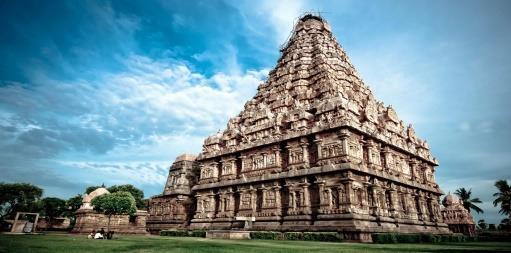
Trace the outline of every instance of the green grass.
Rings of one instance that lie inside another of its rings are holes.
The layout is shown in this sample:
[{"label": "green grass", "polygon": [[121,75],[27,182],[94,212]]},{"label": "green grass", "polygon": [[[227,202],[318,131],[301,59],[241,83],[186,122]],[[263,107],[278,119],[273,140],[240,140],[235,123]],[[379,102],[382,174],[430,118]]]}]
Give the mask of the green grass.
[{"label": "green grass", "polygon": [[0,235],[0,252],[19,253],[48,252],[48,253],[71,252],[79,253],[86,252],[96,253],[115,252],[151,253],[156,252],[216,252],[249,253],[256,252],[271,253],[290,252],[294,253],[309,252],[323,253],[330,252],[390,252],[394,253],[405,252],[511,252],[511,242],[500,243],[490,242],[478,242],[451,244],[369,244],[290,241],[246,240],[217,240],[202,238],[176,237],[142,236],[122,236],[113,240],[87,240],[85,236],[71,235]]}]

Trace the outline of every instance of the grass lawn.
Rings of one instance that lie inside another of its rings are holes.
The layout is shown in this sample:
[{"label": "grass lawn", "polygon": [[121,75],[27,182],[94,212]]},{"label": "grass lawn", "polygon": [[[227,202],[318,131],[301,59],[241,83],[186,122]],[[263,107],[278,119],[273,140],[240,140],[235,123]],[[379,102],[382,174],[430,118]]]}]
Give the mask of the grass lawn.
[{"label": "grass lawn", "polygon": [[402,252],[511,252],[511,243],[479,242],[452,244],[369,244],[290,241],[241,240],[217,240],[201,238],[173,237],[145,236],[121,236],[114,240],[88,240],[85,236],[48,234],[50,235],[0,235],[0,252],[17,253],[46,252],[50,253],[69,252],[89,252],[93,253],[114,252],[133,252],[142,253],[165,252],[226,252],[247,253],[256,252],[269,253],[290,252],[294,253],[307,252],[391,252],[395,253]]}]

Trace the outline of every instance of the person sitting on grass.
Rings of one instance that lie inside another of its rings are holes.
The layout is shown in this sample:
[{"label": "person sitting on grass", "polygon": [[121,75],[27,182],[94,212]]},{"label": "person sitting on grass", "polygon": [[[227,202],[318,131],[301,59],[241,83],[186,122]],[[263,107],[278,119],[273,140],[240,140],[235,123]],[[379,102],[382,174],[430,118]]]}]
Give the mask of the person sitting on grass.
[{"label": "person sitting on grass", "polygon": [[96,232],[96,233],[94,237],[94,239],[104,239],[103,235],[99,232],[101,231]]},{"label": "person sitting on grass", "polygon": [[103,237],[105,236],[105,232],[104,228],[101,228],[100,232]]},{"label": "person sitting on grass", "polygon": [[87,238],[90,239],[94,239],[95,235],[95,230],[92,230],[90,234],[89,234]]},{"label": "person sitting on grass", "polygon": [[109,239],[113,239],[114,231],[109,231],[108,233],[107,231],[106,238]]}]

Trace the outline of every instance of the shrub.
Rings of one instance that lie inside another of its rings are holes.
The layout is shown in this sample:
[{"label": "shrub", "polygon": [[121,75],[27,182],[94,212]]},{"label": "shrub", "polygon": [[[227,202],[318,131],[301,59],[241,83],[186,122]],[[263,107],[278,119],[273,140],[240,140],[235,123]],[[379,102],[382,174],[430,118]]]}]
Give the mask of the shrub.
[{"label": "shrub", "polygon": [[285,232],[284,235],[284,239],[287,240],[303,240],[303,233],[299,232]]},{"label": "shrub", "polygon": [[445,235],[423,234],[407,234],[385,233],[378,233],[372,234],[373,242],[376,243],[460,243],[470,241],[477,241],[478,238],[474,237],[468,237],[464,235]]},{"label": "shrub", "polygon": [[466,236],[462,235],[442,235],[441,243],[442,242],[448,243],[451,242],[458,243],[465,242],[466,240]]},{"label": "shrub", "polygon": [[396,238],[398,243],[420,243],[421,241],[421,235],[419,234],[396,234]]},{"label": "shrub", "polygon": [[184,237],[188,236],[188,231],[184,230],[163,230],[161,231],[160,232],[160,236],[169,236],[180,237]]},{"label": "shrub", "polygon": [[421,242],[430,243],[437,243],[441,242],[442,236],[440,235],[426,234],[422,234],[421,237]]},{"label": "shrub", "polygon": [[278,240],[280,236],[280,234],[279,232],[263,231],[252,231],[254,232],[250,232],[250,237],[251,239],[270,240]]},{"label": "shrub", "polygon": [[389,243],[397,243],[397,235],[394,233],[374,233],[376,234],[372,234],[372,239],[374,243],[378,243],[382,244]]},{"label": "shrub", "polygon": [[304,232],[302,235],[303,240],[308,241],[319,241],[334,242],[338,242],[342,240],[337,232]]},{"label": "shrub", "polygon": [[201,237],[205,238],[206,236],[206,231],[202,230],[192,230],[194,231],[190,231],[189,236],[194,237]]}]

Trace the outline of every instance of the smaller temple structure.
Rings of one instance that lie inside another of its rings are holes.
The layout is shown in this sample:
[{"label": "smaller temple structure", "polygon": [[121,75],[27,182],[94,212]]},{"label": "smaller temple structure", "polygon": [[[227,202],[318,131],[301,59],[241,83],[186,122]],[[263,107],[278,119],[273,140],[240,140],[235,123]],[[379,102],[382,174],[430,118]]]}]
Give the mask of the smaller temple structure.
[{"label": "smaller temple structure", "polygon": [[175,161],[169,169],[167,181],[162,194],[155,196],[150,199],[149,210],[150,215],[147,221],[147,225],[149,232],[156,233],[163,229],[168,229],[183,228],[187,226],[192,214],[195,209],[194,198],[191,189],[197,182],[200,169],[196,161],[196,155],[184,154],[177,157]]},{"label": "smaller temple structure", "polygon": [[[108,216],[97,212],[93,208],[91,201],[96,197],[106,194],[111,194],[106,188],[100,187],[89,194],[85,194],[82,202],[82,206],[76,211],[76,223],[72,231],[75,233],[89,233],[94,230],[98,230],[102,228],[107,228],[108,222]],[[134,216],[126,215],[113,215],[110,220],[110,230],[123,234],[147,234],[146,225],[147,211],[137,210]]]},{"label": "smaller temple structure", "polygon": [[444,223],[446,223],[451,231],[455,233],[462,233],[466,235],[473,236],[475,235],[475,224],[472,216],[468,210],[463,206],[463,202],[457,197],[449,193],[444,199],[442,204],[444,206],[441,210],[442,215]]}]

